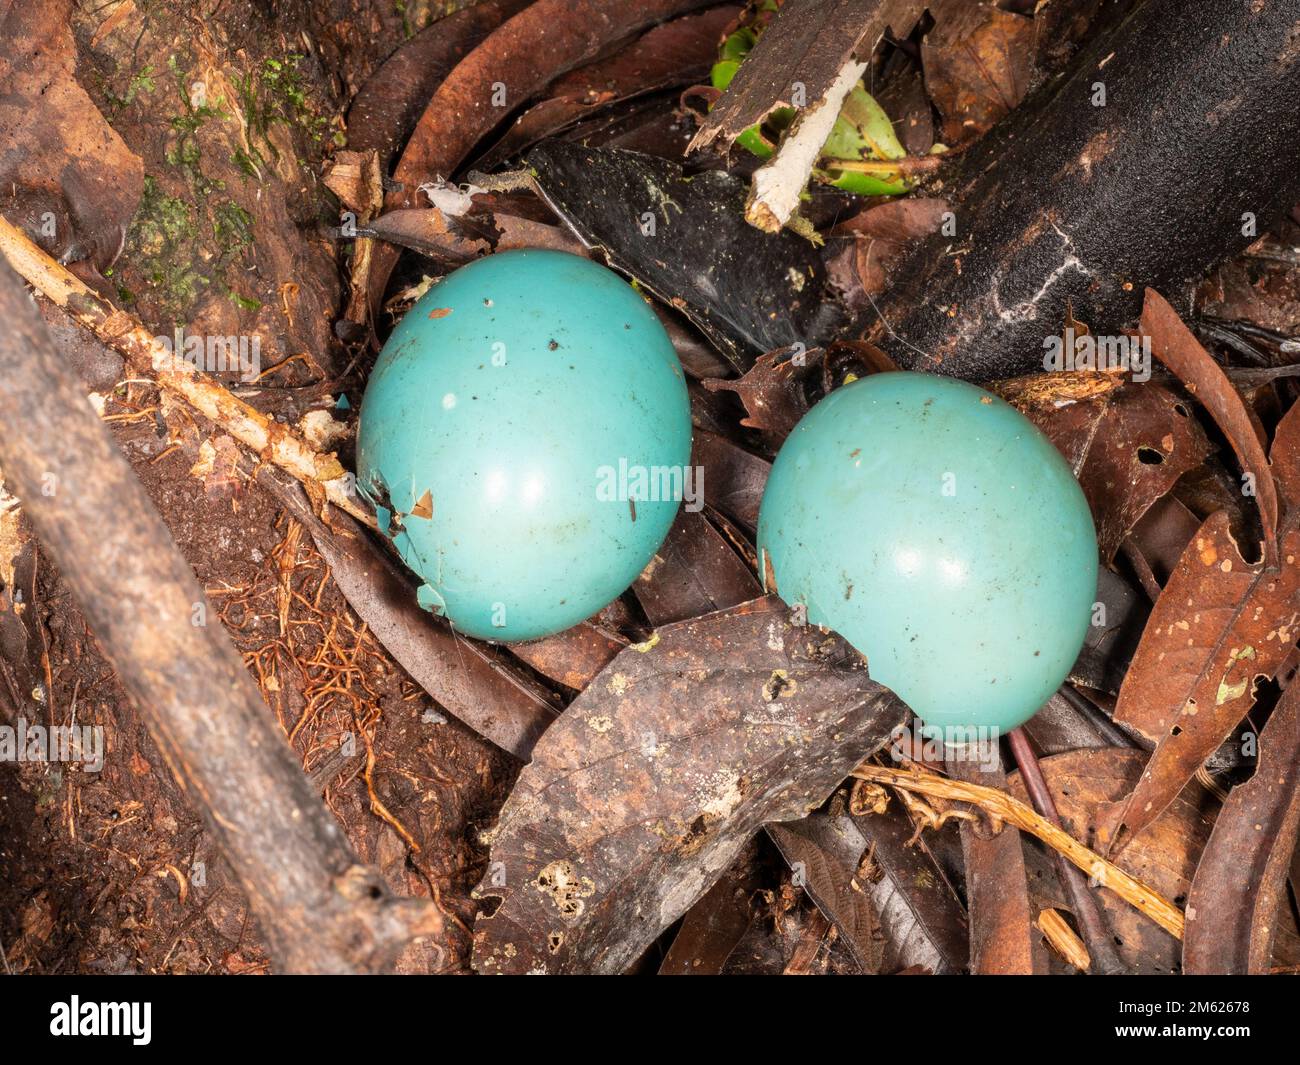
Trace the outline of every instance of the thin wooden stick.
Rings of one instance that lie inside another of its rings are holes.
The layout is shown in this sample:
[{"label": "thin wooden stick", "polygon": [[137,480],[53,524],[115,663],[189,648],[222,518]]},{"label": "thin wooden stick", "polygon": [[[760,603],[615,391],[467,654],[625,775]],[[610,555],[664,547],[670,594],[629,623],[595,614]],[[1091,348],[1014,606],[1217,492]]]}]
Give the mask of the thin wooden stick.
[{"label": "thin wooden stick", "polygon": [[946,778],[920,769],[900,770],[863,763],[852,773],[855,778],[924,795],[971,803],[998,819],[1034,836],[1063,855],[1086,873],[1098,884],[1110,889],[1178,939],[1183,938],[1184,920],[1182,912],[1171,902],[1082,844],[1013,797],[999,790]]},{"label": "thin wooden stick", "polygon": [[281,467],[305,485],[315,498],[323,491],[327,500],[374,529],[375,517],[349,490],[346,472],[333,453],[319,453],[287,427],[270,418],[202,374],[184,358],[177,358],[131,314],[117,309],[41,250],[20,230],[0,216],[0,252],[24,280],[123,355],[133,373],[153,379],[160,387],[178,396],[269,463]]}]

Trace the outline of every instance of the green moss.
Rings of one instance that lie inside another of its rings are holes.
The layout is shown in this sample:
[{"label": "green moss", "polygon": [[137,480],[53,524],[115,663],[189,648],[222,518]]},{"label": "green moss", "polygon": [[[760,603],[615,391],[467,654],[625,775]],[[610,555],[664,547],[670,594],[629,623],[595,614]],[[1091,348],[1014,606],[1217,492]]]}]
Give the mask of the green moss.
[{"label": "green moss", "polygon": [[106,79],[101,80],[101,89],[108,107],[110,116],[114,116],[132,105],[141,94],[151,94],[155,91],[156,85],[152,66],[145,66],[143,69],[131,76],[123,92],[119,95],[106,83]]},{"label": "green moss", "polygon": [[[153,176],[146,176],[141,203],[128,234],[129,259],[140,272],[166,313],[176,319],[186,312],[202,289],[209,284],[209,280],[194,268],[195,249],[201,235],[197,212],[182,199],[166,194]],[[119,294],[125,298],[129,293],[124,286],[119,286]]]},{"label": "green moss", "polygon": [[302,54],[290,53],[281,58],[266,57],[260,68],[234,79],[241,108],[244,113],[249,144],[255,145],[240,166],[259,172],[267,162],[258,143],[268,151],[272,159],[279,159],[279,152],[270,139],[271,130],[277,124],[303,131],[313,146],[321,142],[330,124],[329,118],[321,114],[312,106],[301,70]]},{"label": "green moss", "polygon": [[212,209],[212,225],[214,234],[224,249],[228,251],[238,250],[251,244],[253,240],[253,216],[233,201],[225,201]]}]

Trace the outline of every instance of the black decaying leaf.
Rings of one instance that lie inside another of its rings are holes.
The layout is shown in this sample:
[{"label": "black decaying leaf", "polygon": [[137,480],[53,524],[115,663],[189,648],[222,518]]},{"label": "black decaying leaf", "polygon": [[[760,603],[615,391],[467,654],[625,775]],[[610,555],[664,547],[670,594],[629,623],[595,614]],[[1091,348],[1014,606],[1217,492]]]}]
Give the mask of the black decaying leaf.
[{"label": "black decaying leaf", "polygon": [[746,187],[742,180],[721,171],[687,177],[679,166],[662,159],[615,149],[595,149],[559,141],[547,141],[527,156],[542,195],[588,245],[602,252],[609,264],[688,316],[709,337],[736,370],[743,373],[760,353],[800,343],[810,348],[823,341],[836,325],[832,301],[823,300],[825,269],[811,243],[788,232],[769,236],[744,222]]}]

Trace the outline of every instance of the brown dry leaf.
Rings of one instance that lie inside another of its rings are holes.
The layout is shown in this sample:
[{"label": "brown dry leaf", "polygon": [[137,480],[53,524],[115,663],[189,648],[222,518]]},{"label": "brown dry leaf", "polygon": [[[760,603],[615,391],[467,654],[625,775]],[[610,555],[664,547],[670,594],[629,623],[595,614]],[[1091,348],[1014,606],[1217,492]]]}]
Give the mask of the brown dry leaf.
[{"label": "brown dry leaf", "polygon": [[760,596],[763,590],[755,574],[701,512],[682,508],[666,539],[633,586],[633,590],[651,625],[656,626],[682,621],[731,607]]},{"label": "brown dry leaf", "polygon": [[1174,571],[1187,545],[1198,530],[1201,522],[1189,508],[1172,493],[1153,504],[1133,528],[1132,541],[1159,585],[1163,588]]},{"label": "brown dry leaf", "polygon": [[747,415],[739,424],[768,433],[770,442],[778,447],[810,407],[802,384],[809,369],[820,363],[823,356],[821,349],[806,350],[802,345],[777,349],[759,356],[752,367],[737,380],[710,378],[702,382],[709,391],[733,391],[744,405]]},{"label": "brown dry leaf", "polygon": [[1243,561],[1230,534],[1227,513],[1219,512],[1207,519],[1190,543],[1156,603],[1120,693],[1115,717],[1157,744],[1146,769],[1129,799],[1112,807],[1103,820],[1102,842],[1115,851],[1157,818],[1251,708],[1256,682],[1273,676],[1291,652],[1300,633],[1300,530],[1292,526],[1284,532],[1281,547],[1284,564],[1279,570]]},{"label": "brown dry leaf", "polygon": [[442,211],[435,207],[391,210],[365,226],[364,235],[371,236],[397,246],[409,248],[431,257],[458,264],[468,261],[488,252],[490,248],[487,240],[460,233]]},{"label": "brown dry leaf", "polygon": [[500,24],[527,6],[532,0],[482,0],[435,21],[404,44],[367,80],[355,97],[348,112],[348,143],[355,150],[376,150],[385,161],[408,136],[434,92],[451,71]]},{"label": "brown dry leaf", "polygon": [[659,975],[719,975],[733,952],[755,919],[754,900],[762,887],[762,871],[757,861],[757,846],[752,840],[737,861],[711,889],[688,911],[659,969]]},{"label": "brown dry leaf", "polygon": [[327,162],[323,182],[339,199],[344,206],[356,213],[359,219],[368,220],[382,205],[383,192],[381,170],[378,152],[371,151],[339,151]]},{"label": "brown dry leaf", "polygon": [[609,104],[706,77],[717,55],[719,40],[742,9],[735,5],[722,5],[699,14],[682,17],[649,30],[630,45],[611,56],[573,71],[551,85],[548,98],[528,109],[513,122],[506,134],[475,166],[485,170],[525,151],[532,144]]},{"label": "brown dry leaf", "polygon": [[761,499],[771,468],[771,463],[724,437],[704,430],[697,430],[694,436],[692,461],[705,468],[705,493],[708,504],[752,532],[756,530]]},{"label": "brown dry leaf", "polygon": [[949,203],[941,198],[910,197],[876,205],[839,224],[833,232],[837,235],[851,235],[856,238],[851,249],[852,265],[856,279],[865,295],[874,296],[886,291],[891,279],[891,268],[913,245],[940,228]]},{"label": "brown dry leaf", "polygon": [[222,433],[203,441],[199,448],[198,458],[189,471],[190,475],[203,482],[205,493],[210,499],[229,495],[240,486],[238,471],[241,455],[238,445],[229,435]]},{"label": "brown dry leaf", "polygon": [[972,3],[968,0],[947,0],[929,5],[937,24],[923,40],[921,52],[928,92],[944,118],[941,138],[952,145],[983,133],[1020,103],[1027,91],[1031,72],[1034,37],[1033,19],[1002,10],[992,3]]},{"label": "brown dry leaf", "polygon": [[48,892],[43,891],[31,898],[23,907],[19,915],[18,923],[23,938],[40,943],[48,939],[55,926],[54,915]]},{"label": "brown dry leaf", "polygon": [[[1114,859],[1121,869],[1164,897],[1181,904],[1187,895],[1213,820],[1215,800],[1197,784],[1185,790],[1150,826]],[[1040,766],[1066,831],[1085,844],[1095,845],[1099,816],[1106,807],[1129,792],[1141,775],[1146,754],[1122,747],[1071,751],[1040,760]],[[1177,970],[1180,945],[1177,939],[1112,892],[1101,890],[1095,892],[1123,963],[1134,973],[1169,973]],[[1033,839],[1025,847],[1034,907],[1051,906],[1068,912],[1069,906],[1056,877],[1056,866],[1051,852]],[[1028,801],[1018,772],[1008,778],[1008,791],[1023,801]]]},{"label": "brown dry leaf", "polygon": [[582,690],[627,645],[627,641],[589,622],[583,622],[560,633],[525,643],[509,645],[513,654],[547,677],[576,690]]},{"label": "brown dry leaf", "polygon": [[[388,199],[389,210],[418,206],[417,191],[422,183],[451,176],[482,137],[498,125],[510,108],[537,94],[560,75],[593,58],[612,43],[666,19],[709,5],[709,0],[651,0],[631,5],[622,0],[537,0],[499,26],[454,67],[429,100],[395,168],[393,178],[396,187]],[[376,250],[369,277],[369,306],[377,308],[398,255],[394,248],[382,246]]]},{"label": "brown dry leaf", "polygon": [[1190,889],[1183,954],[1184,970],[1190,973],[1264,974],[1269,970],[1279,926],[1279,908],[1289,905],[1286,887],[1300,825],[1300,685],[1289,685],[1259,736],[1259,764],[1252,779],[1233,788],[1219,814]]},{"label": "brown dry leaf", "polygon": [[1110,562],[1133,527],[1156,501],[1167,494],[1182,475],[1204,463],[1212,447],[1182,398],[1155,382],[1132,383],[1113,373],[1056,372],[1012,379],[992,384],[991,389],[1027,416],[1049,438],[1069,463],[1091,506],[1103,561]]},{"label": "brown dry leaf", "polygon": [[1278,423],[1269,455],[1270,467],[1286,517],[1290,518],[1294,509],[1300,504],[1300,403],[1294,403]]},{"label": "brown dry leaf", "polygon": [[717,614],[656,630],[657,639],[622,652],[541,738],[488,839],[492,846],[488,875],[478,889],[479,896],[500,898],[499,906],[476,924],[474,963],[479,972],[619,973],[715,883],[762,823],[798,819],[820,804],[863,756],[879,747],[906,716],[902,703],[867,677],[864,661],[841,640],[825,631],[792,625],[788,611],[772,596]]},{"label": "brown dry leaf", "polygon": [[1279,508],[1277,490],[1263,447],[1262,431],[1256,418],[1223,371],[1205,350],[1163,297],[1153,289],[1146,289],[1140,329],[1151,338],[1153,353],[1201,402],[1228,439],[1246,475],[1243,493],[1257,498],[1265,540],[1266,559],[1276,563]]},{"label": "brown dry leaf", "polygon": [[71,28],[72,0],[48,0],[42,3],[0,3],[0,39],[6,43],[0,57],[0,145],[0,208],[17,225],[27,230],[52,256],[64,262],[89,258],[102,270],[118,255],[144,188],[144,165],[108,124],[75,78],[76,49]]},{"label": "brown dry leaf", "polygon": [[[960,827],[966,870],[966,887],[970,929],[970,971],[977,975],[1028,975],[1046,972],[1047,958],[1041,943],[1032,933],[1034,911],[1030,904],[1021,832],[1004,825],[994,836],[970,821],[963,820]],[[972,761],[952,760],[946,764],[950,777],[1006,791],[1006,778],[1000,765],[991,771]]]},{"label": "brown dry leaf", "polygon": [[803,889],[822,913],[836,928],[840,937],[863,973],[879,974],[884,961],[885,945],[880,916],[865,885],[858,880],[858,865],[862,854],[860,833],[844,836],[836,824],[820,814],[797,821],[767,826],[766,831],[781,852],[794,873],[794,885]]}]

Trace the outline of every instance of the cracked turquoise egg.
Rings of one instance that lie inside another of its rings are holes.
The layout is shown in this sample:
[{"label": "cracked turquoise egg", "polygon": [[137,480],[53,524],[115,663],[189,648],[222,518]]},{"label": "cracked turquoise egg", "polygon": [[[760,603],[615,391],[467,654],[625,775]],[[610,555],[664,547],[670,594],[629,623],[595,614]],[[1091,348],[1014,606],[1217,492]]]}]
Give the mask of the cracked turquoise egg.
[{"label": "cracked turquoise egg", "polygon": [[[789,604],[806,606],[808,622],[835,630],[866,656],[871,676],[895,691],[930,728],[1013,729],[1031,717],[1064,681],[1082,646],[1096,596],[1099,551],[1087,502],[1067,463],[1043,434],[1013,407],[979,388],[951,378],[899,371],[871,376],[842,387],[817,403],[792,432],[776,458],[761,505],[757,538],[765,583]],[[958,743],[970,733],[946,731]]]},{"label": "cracked turquoise egg", "polygon": [[600,610],[628,588],[665,540],[687,482],[691,443],[691,418],[685,378],[671,341],[651,309],[628,283],[601,265],[571,254],[529,249],[491,255],[450,273],[416,302],[386,342],[367,386],[361,410],[357,461],[359,490],[376,505],[378,521],[407,565],[422,579],[419,601],[470,636],[499,641],[524,641],[564,630]]}]

